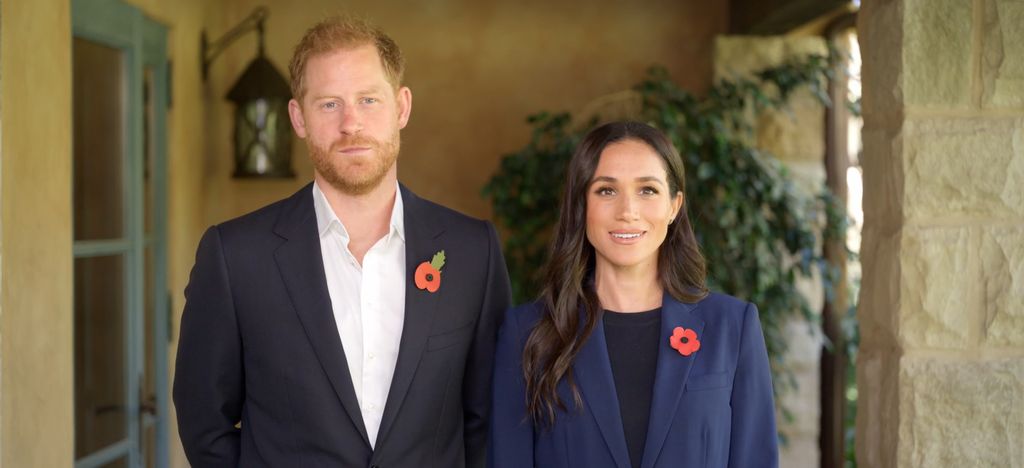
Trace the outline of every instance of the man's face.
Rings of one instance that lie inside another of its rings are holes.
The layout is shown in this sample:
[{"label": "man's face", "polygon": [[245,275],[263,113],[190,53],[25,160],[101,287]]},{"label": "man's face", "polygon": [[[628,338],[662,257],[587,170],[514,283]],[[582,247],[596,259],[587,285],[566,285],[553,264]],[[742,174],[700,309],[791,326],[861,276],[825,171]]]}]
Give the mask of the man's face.
[{"label": "man's face", "polygon": [[406,126],[411,110],[411,92],[406,86],[396,90],[388,80],[375,46],[365,45],[346,49],[341,49],[309,58],[304,71],[305,92],[301,103],[293,99],[289,103],[289,113],[293,127],[299,137],[305,139],[314,167],[317,180],[328,184],[343,193],[351,195],[365,194],[377,187],[386,179],[393,181],[397,178],[395,164],[400,146],[400,130]]}]

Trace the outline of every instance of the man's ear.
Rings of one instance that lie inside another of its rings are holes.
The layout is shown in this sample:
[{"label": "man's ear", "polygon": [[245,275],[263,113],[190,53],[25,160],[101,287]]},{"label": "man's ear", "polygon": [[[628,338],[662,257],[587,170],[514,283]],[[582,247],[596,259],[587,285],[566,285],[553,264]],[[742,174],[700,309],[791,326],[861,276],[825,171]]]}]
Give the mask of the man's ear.
[{"label": "man's ear", "polygon": [[411,114],[412,100],[411,90],[407,87],[401,87],[397,92],[396,98],[398,107],[398,117],[399,129],[405,129]]},{"label": "man's ear", "polygon": [[302,112],[301,106],[297,100],[291,99],[288,103],[288,110],[291,123],[295,132],[299,137],[304,139],[307,135],[305,121]]}]

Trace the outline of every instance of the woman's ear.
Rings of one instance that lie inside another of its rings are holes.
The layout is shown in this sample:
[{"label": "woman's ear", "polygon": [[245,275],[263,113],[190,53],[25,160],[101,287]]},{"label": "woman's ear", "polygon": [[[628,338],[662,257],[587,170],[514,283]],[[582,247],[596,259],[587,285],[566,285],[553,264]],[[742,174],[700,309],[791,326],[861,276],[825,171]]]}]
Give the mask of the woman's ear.
[{"label": "woman's ear", "polygon": [[672,202],[672,209],[669,224],[675,221],[675,219],[679,216],[680,212],[685,206],[685,197],[682,191],[678,191],[675,196]]}]

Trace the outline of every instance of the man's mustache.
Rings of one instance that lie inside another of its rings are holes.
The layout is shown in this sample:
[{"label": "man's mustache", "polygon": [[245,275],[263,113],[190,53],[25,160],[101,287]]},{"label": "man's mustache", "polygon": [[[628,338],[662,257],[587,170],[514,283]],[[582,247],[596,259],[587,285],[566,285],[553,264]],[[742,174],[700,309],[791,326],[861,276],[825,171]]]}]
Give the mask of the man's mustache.
[{"label": "man's mustache", "polygon": [[369,147],[375,149],[379,148],[380,146],[379,142],[375,139],[364,136],[357,136],[353,137],[343,137],[336,140],[331,144],[330,149],[332,153],[351,147]]}]

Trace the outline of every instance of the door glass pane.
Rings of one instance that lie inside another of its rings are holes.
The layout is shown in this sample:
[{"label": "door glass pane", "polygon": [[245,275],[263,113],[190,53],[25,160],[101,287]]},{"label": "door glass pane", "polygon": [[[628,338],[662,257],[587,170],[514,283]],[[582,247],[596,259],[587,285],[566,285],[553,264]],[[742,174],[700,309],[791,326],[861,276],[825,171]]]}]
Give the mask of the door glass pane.
[{"label": "door glass pane", "polygon": [[155,201],[155,194],[153,180],[155,164],[155,145],[153,127],[155,125],[153,101],[153,79],[154,73],[152,67],[145,67],[143,75],[143,172],[144,196],[144,231],[147,236],[153,234],[153,225]]},{"label": "door glass pane", "polygon": [[123,191],[124,111],[125,107],[124,58],[121,50],[76,37],[73,49],[73,131],[74,165],[73,172],[74,236],[75,240],[85,240],[119,238],[123,236]]},{"label": "door glass pane", "polygon": [[140,400],[147,409],[151,405],[156,406],[155,346],[161,341],[154,338],[155,314],[154,288],[155,278],[154,250],[151,245],[145,249],[144,300],[144,328],[143,332],[144,372],[144,379],[141,391],[142,395]]},{"label": "door glass pane", "polygon": [[75,449],[76,459],[124,439],[126,434],[125,391],[125,334],[124,255],[80,258],[74,260],[75,380]]}]

